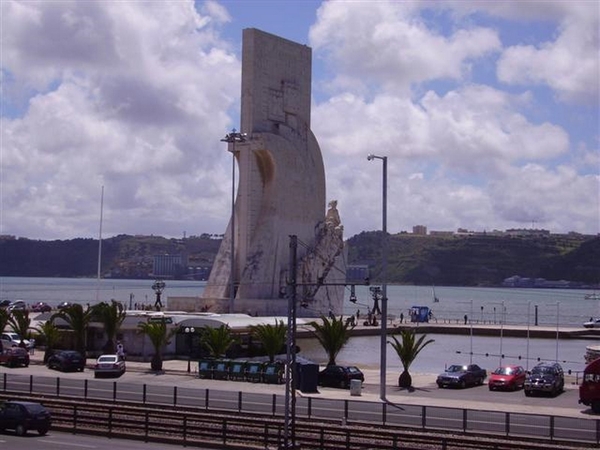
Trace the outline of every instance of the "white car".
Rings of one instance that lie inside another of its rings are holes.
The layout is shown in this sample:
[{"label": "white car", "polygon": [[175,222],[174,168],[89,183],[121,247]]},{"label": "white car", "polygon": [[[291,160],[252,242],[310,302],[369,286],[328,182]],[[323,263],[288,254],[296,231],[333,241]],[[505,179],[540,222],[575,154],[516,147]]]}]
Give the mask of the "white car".
[{"label": "white car", "polygon": [[590,321],[586,321],[588,322],[583,323],[583,327],[588,328],[600,328],[600,318],[595,318],[597,319],[593,319]]},{"label": "white car", "polygon": [[105,354],[107,355],[102,355],[98,358],[94,367],[94,377],[99,378],[103,376],[110,376],[119,377],[125,373],[126,369],[125,361],[116,354]]},{"label": "white car", "polygon": [[23,343],[28,350],[31,346],[30,341],[26,339],[22,339],[17,333],[13,332],[6,332],[1,334],[1,339],[3,348],[7,348],[16,347]]}]

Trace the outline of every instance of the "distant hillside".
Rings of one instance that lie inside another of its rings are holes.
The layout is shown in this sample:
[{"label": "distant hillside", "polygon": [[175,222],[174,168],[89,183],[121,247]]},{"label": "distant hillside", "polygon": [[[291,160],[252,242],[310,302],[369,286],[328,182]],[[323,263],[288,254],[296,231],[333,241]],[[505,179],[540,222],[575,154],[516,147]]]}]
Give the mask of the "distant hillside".
[{"label": "distant hillside", "polygon": [[[389,237],[388,282],[401,284],[463,286],[499,286],[505,278],[516,276],[553,280],[567,280],[589,285],[600,285],[600,237],[551,235],[540,237],[515,237],[486,235],[466,236],[423,236],[401,233]],[[0,241],[0,276],[55,277],[95,277],[97,272],[98,241],[93,239],[76,239],[60,241],[44,241],[3,237]],[[122,235],[102,240],[102,275],[120,278],[151,278],[154,255],[175,254],[186,254],[189,266],[210,269],[222,240],[206,234],[180,239],[171,239],[155,236],[134,236]],[[381,274],[381,232],[363,232],[348,239],[348,264],[369,266],[371,280],[376,283]]]},{"label": "distant hillside", "polygon": [[[597,285],[600,281],[600,238],[594,237],[552,235],[541,237],[517,237],[484,235],[468,236],[448,236],[440,237],[399,234],[388,237],[388,280],[393,283],[422,285],[471,286],[499,286],[504,279],[515,275],[552,280],[564,280]],[[370,266],[372,281],[381,277],[381,232],[364,232],[354,236],[347,241],[349,250],[349,264],[362,264]]]}]

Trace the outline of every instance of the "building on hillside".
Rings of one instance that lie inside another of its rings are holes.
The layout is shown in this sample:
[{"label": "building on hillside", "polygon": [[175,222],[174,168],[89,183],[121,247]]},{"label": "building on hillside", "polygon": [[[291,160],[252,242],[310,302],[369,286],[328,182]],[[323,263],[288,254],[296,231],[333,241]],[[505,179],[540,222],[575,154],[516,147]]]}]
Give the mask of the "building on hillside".
[{"label": "building on hillside", "polygon": [[423,225],[416,225],[411,229],[414,231],[412,231],[414,235],[427,235],[427,227]]},{"label": "building on hillside", "polygon": [[169,254],[165,254],[161,255],[154,255],[153,262],[153,269],[152,274],[154,277],[167,278],[180,277],[186,274],[188,265],[186,255],[178,254],[173,255]]}]

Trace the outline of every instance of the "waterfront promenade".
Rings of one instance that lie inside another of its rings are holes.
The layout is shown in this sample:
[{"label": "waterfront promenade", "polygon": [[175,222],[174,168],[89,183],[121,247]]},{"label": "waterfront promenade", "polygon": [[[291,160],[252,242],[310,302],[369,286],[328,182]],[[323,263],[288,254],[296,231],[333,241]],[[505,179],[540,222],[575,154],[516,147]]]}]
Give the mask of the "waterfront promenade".
[{"label": "waterfront promenade", "polygon": [[[487,323],[483,324],[476,322],[466,324],[462,321],[441,320],[422,323],[405,322],[400,324],[398,320],[388,321],[387,334],[396,334],[402,329],[414,329],[417,333],[428,334],[468,335],[472,333],[478,336],[484,336],[499,337],[497,336],[526,338],[555,339],[600,339],[600,329],[587,329],[583,327],[562,327],[542,326],[504,325],[497,323]],[[350,333],[354,336],[373,336],[381,334],[381,326],[367,326],[360,322]],[[312,337],[310,330],[306,328],[298,327],[298,337]]]}]

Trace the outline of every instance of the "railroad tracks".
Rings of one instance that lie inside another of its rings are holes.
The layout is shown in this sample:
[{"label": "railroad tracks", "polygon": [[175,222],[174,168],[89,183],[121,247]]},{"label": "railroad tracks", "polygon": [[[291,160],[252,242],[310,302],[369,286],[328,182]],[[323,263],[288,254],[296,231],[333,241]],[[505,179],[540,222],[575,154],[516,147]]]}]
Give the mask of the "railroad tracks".
[{"label": "railroad tracks", "polygon": [[[53,429],[78,434],[92,434],[182,445],[186,446],[219,449],[261,450],[283,448],[284,438],[283,418],[257,414],[251,416],[247,413],[227,413],[161,405],[140,405],[135,403],[99,401],[87,401],[83,405],[80,399],[50,398],[44,396],[2,393],[0,399],[19,397],[43,403],[52,413]],[[595,448],[591,445],[581,444],[564,444],[488,435],[466,435],[424,431],[393,427],[370,426],[359,422],[340,423],[331,421],[295,419],[294,436],[297,448],[327,450],[478,450],[483,449],[506,450],[569,450]]]}]

